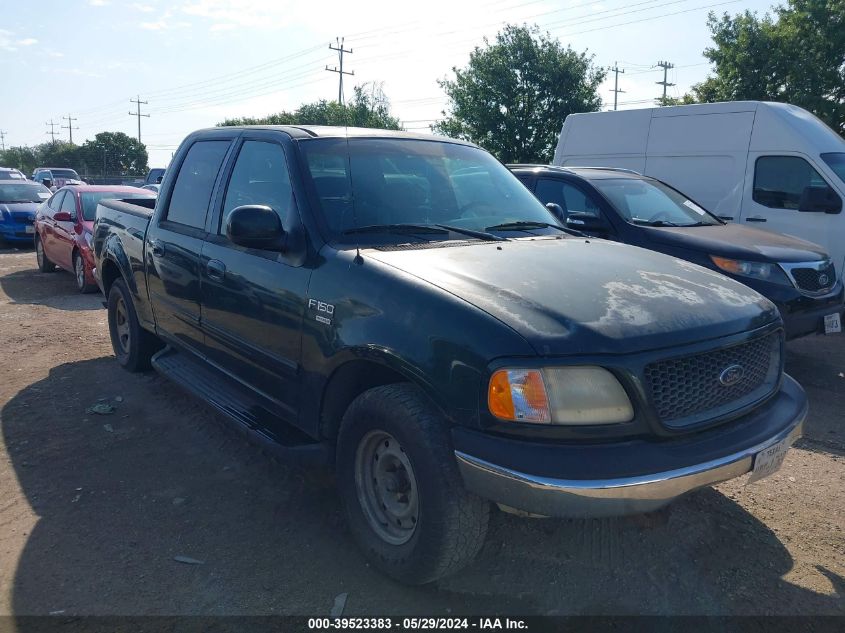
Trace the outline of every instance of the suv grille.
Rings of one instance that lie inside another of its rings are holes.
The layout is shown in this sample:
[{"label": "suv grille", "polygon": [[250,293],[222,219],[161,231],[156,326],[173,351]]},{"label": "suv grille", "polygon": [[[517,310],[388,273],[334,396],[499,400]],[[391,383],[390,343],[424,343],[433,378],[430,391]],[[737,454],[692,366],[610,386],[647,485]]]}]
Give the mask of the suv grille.
[{"label": "suv grille", "polygon": [[791,273],[795,282],[799,289],[811,292],[817,292],[831,287],[835,284],[836,276],[834,265],[831,262],[828,266],[820,270],[805,267],[792,269]]},{"label": "suv grille", "polygon": [[756,339],[730,347],[678,358],[658,361],[645,366],[645,379],[656,413],[663,423],[670,427],[680,427],[692,425],[704,419],[712,419],[742,408],[770,394],[778,386],[781,370],[782,333],[778,331]]}]

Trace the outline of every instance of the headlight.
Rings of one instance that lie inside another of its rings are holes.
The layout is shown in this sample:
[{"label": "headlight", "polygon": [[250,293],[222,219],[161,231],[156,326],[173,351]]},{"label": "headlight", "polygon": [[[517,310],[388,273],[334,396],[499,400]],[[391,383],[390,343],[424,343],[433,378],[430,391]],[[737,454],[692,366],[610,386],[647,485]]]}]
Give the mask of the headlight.
[{"label": "headlight", "polygon": [[770,263],[736,260],[711,255],[710,258],[717,267],[721,270],[732,274],[789,285],[790,283],[786,275],[778,265]]},{"label": "headlight", "polygon": [[488,391],[488,407],[493,415],[503,420],[548,424],[574,425],[611,424],[630,421],[633,417],[633,407],[623,387],[611,372],[600,367],[590,366],[572,366],[538,369],[504,369],[496,371],[490,379]]}]

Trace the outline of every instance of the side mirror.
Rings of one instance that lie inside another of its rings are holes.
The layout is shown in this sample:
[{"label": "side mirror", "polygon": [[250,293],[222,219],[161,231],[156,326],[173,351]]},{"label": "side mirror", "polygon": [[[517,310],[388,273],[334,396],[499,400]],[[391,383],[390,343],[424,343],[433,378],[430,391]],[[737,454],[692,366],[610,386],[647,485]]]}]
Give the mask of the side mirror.
[{"label": "side mirror", "polygon": [[285,250],[285,234],[278,215],[271,207],[263,205],[243,205],[232,210],[227,221],[226,234],[229,240],[235,244],[248,248],[279,251]]},{"label": "side mirror", "polygon": [[60,211],[55,213],[53,217],[54,221],[61,222],[70,222],[74,220],[72,215],[68,212]]},{"label": "side mirror", "polygon": [[841,212],[842,208],[842,202],[838,195],[829,186],[808,186],[803,191],[800,198],[798,211],[803,212],[821,212],[829,214],[837,214]]},{"label": "side mirror", "polygon": [[565,222],[567,227],[581,231],[590,232],[607,232],[609,228],[605,221],[600,217],[586,213],[568,213]]},{"label": "side mirror", "polygon": [[558,203],[548,202],[545,206],[561,223],[565,223],[566,219],[566,215],[562,207]]}]

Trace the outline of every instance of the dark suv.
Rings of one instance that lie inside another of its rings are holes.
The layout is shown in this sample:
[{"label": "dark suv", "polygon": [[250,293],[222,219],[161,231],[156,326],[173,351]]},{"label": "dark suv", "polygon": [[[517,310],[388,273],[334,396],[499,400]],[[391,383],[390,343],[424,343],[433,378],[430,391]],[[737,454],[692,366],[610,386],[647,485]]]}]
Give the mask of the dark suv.
[{"label": "dark suv", "polygon": [[543,203],[548,205],[564,225],[590,235],[638,246],[677,257],[733,277],[764,295],[777,305],[784,320],[787,339],[814,333],[840,333],[845,291],[829,255],[819,246],[793,237],[724,222],[666,183],[625,169],[585,167],[561,167],[542,165],[510,165],[510,169]]}]

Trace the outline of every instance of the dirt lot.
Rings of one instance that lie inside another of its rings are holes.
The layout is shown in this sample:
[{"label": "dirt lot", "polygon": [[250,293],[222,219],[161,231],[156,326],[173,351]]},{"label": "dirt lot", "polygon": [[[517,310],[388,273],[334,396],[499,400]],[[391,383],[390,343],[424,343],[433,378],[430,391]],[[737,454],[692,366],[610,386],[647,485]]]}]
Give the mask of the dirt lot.
[{"label": "dirt lot", "polygon": [[[69,273],[38,274],[32,251],[0,250],[0,424],[0,614],[329,614],[337,594],[348,593],[345,614],[633,614],[845,614],[845,337],[814,337],[789,344],[787,368],[809,391],[812,409],[805,436],[777,475],[749,487],[740,480],[694,494],[658,516],[602,521],[525,520],[496,512],[487,542],[476,563],[458,575],[425,588],[404,588],[367,567],[344,526],[330,473],[299,470],[273,463],[233,433],[215,413],[156,375],[128,375],[113,362],[100,295],[76,295]],[[85,412],[102,397],[117,409],[106,417]],[[203,564],[177,563],[176,556],[192,557]]]}]

